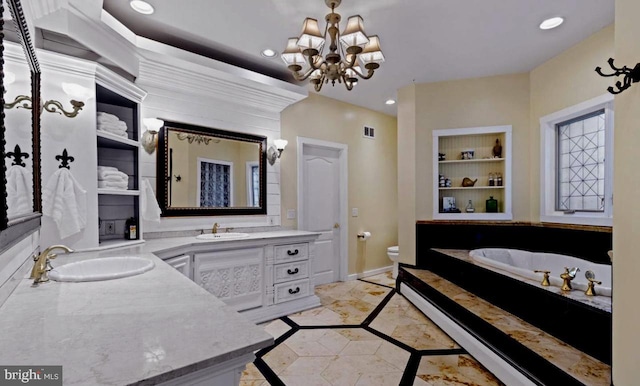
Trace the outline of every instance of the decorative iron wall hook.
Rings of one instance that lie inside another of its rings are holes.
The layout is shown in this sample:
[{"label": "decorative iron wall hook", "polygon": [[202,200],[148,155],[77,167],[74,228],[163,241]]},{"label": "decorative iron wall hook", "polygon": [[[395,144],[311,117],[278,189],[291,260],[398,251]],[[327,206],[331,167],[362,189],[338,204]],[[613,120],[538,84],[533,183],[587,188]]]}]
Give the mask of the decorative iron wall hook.
[{"label": "decorative iron wall hook", "polygon": [[58,168],[65,168],[70,169],[69,162],[74,162],[74,158],[73,156],[69,156],[66,147],[63,151],[62,155],[59,155],[55,156],[56,161],[57,160],[62,162],[61,163]]},{"label": "decorative iron wall hook", "polygon": [[614,66],[614,59],[609,57],[608,63],[613,71],[615,72],[608,74],[603,73],[601,67],[596,67],[595,71],[600,75],[604,77],[616,77],[621,75],[625,76],[622,81],[617,81],[615,85],[617,89],[614,89],[614,87],[609,87],[607,90],[612,94],[619,94],[623,91],[630,87],[632,83],[636,83],[640,81],[640,63],[636,64],[636,65],[632,70],[626,66],[621,67],[623,68],[618,68]]},{"label": "decorative iron wall hook", "polygon": [[17,165],[23,167],[27,165],[23,162],[23,158],[29,158],[29,154],[27,153],[23,153],[19,145],[16,145],[13,152],[9,152],[4,156],[7,158],[12,158],[14,159],[12,163],[12,165]]}]

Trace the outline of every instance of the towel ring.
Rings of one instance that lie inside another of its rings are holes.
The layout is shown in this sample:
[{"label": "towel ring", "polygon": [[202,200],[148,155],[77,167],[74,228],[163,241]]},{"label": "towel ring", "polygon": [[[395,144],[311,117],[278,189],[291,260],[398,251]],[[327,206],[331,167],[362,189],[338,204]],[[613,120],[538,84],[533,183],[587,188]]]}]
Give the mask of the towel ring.
[{"label": "towel ring", "polygon": [[74,162],[74,158],[73,156],[69,156],[66,147],[63,151],[62,155],[56,155],[55,158],[56,160],[61,162],[59,166],[59,168],[65,168],[70,169],[69,162]]},{"label": "towel ring", "polygon": [[22,167],[26,167],[26,165],[23,161],[23,158],[29,158],[29,154],[27,153],[23,153],[19,145],[16,145],[13,152],[8,152],[5,157],[8,158],[13,158],[12,166],[13,165],[17,165]]}]

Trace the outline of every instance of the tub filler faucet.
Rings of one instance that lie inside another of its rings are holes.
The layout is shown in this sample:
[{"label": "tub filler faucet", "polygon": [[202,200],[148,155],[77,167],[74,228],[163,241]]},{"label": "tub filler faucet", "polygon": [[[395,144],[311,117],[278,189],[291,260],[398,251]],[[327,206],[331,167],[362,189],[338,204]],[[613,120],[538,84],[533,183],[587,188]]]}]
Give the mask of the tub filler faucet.
[{"label": "tub filler faucet", "polygon": [[214,224],[212,228],[212,233],[215,234],[217,233],[220,226],[217,222],[215,223]]},{"label": "tub filler faucet", "polygon": [[51,268],[50,260],[54,259],[57,255],[51,252],[57,249],[63,249],[67,254],[75,251],[64,245],[54,245],[47,248],[38,256],[33,256],[34,262],[35,262],[31,273],[30,279],[34,279],[33,285],[36,286],[40,283],[49,282],[48,272]]},{"label": "tub filler faucet", "polygon": [[574,267],[571,268],[565,267],[565,272],[560,275],[560,278],[563,279],[563,283],[561,289],[561,290],[565,291],[569,291],[572,290],[571,284],[571,280],[573,280],[580,268]]}]

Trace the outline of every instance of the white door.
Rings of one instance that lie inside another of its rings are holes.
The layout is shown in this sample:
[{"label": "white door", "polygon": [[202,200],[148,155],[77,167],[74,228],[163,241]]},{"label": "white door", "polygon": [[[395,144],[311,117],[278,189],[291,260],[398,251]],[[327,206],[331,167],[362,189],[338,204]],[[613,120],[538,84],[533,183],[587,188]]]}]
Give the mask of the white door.
[{"label": "white door", "polygon": [[301,223],[301,229],[321,233],[315,244],[315,255],[312,263],[313,269],[313,279],[315,285],[334,282],[340,280],[341,256],[341,233],[345,216],[343,212],[347,208],[342,208],[341,201],[341,185],[345,179],[341,175],[345,169],[341,163],[346,161],[344,149],[308,144],[302,144],[301,171],[301,187],[302,201],[300,217]]}]

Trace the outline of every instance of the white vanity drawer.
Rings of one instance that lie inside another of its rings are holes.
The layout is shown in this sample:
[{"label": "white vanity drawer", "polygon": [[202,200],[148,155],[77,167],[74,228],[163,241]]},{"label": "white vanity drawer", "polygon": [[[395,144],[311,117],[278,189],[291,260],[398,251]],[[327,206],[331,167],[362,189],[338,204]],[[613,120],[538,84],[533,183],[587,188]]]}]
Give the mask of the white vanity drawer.
[{"label": "white vanity drawer", "polygon": [[280,245],[274,247],[275,262],[278,263],[293,261],[303,260],[308,258],[308,243],[302,243],[300,244]]},{"label": "white vanity drawer", "polygon": [[279,284],[274,285],[275,290],[275,294],[274,301],[275,304],[300,298],[307,296],[309,293],[309,279],[304,279],[296,281]]},{"label": "white vanity drawer", "polygon": [[274,279],[274,283],[280,283],[289,281],[294,280],[306,278],[308,277],[308,268],[309,264],[308,260],[303,260],[305,261],[301,261],[285,264],[281,264],[274,266],[275,275]]}]

